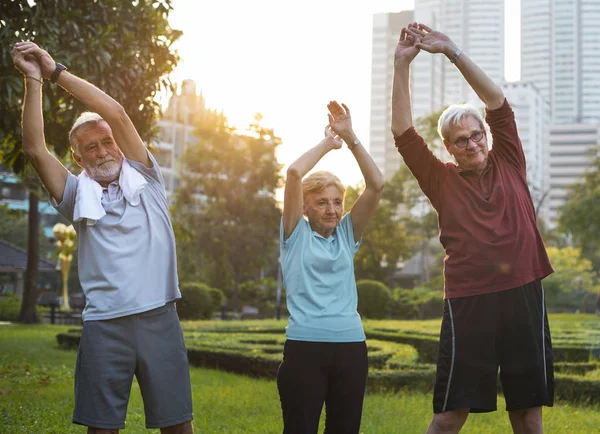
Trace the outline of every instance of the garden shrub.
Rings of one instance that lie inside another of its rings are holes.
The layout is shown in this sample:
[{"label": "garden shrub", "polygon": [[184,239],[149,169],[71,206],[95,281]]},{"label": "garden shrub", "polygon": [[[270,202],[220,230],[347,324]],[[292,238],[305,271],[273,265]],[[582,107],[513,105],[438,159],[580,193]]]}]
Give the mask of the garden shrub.
[{"label": "garden shrub", "polygon": [[404,289],[400,288],[396,288],[393,293],[394,302],[393,317],[396,319],[431,319],[441,317],[443,310],[443,293],[438,290],[430,290],[426,288]]},{"label": "garden shrub", "polygon": [[372,280],[359,280],[357,283],[358,299],[358,311],[362,317],[373,319],[382,319],[389,318],[391,311],[391,306],[393,302],[392,293],[386,285],[378,281]]},{"label": "garden shrub", "polygon": [[180,290],[183,298],[177,301],[177,311],[180,319],[185,320],[208,319],[212,317],[213,311],[217,309],[217,307],[213,305],[213,299],[211,295],[211,288],[206,284],[194,282],[189,282],[180,286]]},{"label": "garden shrub", "polygon": [[21,306],[21,297],[13,294],[8,295],[0,297],[0,321],[7,321],[14,322],[18,320],[20,312]]}]

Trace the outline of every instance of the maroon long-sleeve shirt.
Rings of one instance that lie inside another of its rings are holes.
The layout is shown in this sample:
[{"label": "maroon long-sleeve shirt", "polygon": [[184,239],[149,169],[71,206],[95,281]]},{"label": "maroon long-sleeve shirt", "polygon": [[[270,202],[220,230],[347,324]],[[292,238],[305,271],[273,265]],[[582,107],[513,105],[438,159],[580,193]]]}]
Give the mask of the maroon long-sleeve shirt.
[{"label": "maroon long-sleeve shirt", "polygon": [[534,206],[527,186],[525,157],[518,134],[513,111],[506,100],[500,109],[485,112],[493,140],[493,146],[488,155],[487,166],[482,174],[461,170],[455,163],[444,163],[434,156],[421,136],[411,127],[395,139],[396,147],[438,214],[440,240],[447,254],[444,260],[445,298],[463,297],[511,289],[545,277],[553,272],[541,237],[537,229]]}]

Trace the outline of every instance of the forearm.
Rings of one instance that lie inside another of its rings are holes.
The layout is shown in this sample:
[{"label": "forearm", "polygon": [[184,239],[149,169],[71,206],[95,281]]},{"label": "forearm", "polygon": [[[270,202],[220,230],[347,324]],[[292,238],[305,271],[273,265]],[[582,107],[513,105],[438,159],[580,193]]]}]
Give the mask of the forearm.
[{"label": "forearm", "polygon": [[391,129],[394,137],[400,136],[413,125],[412,120],[409,80],[410,74],[410,63],[402,63],[394,66],[394,70],[392,96],[392,122]]},{"label": "forearm", "polygon": [[82,102],[92,111],[98,113],[110,126],[112,122],[122,121],[125,114],[123,107],[110,96],[92,84],[72,74],[67,71],[63,71],[59,76],[57,83],[59,85],[76,98]]},{"label": "forearm", "polygon": [[293,162],[288,169],[288,177],[291,176],[301,179],[320,161],[322,157],[332,149],[330,145],[324,140],[306,152]]},{"label": "forearm", "polygon": [[34,158],[41,153],[47,151],[44,134],[44,125],[42,111],[42,84],[31,78],[25,77],[25,89],[24,102],[22,114],[22,128],[23,150],[27,157]]},{"label": "forearm", "polygon": [[382,192],[384,184],[384,177],[371,156],[361,144],[358,145],[354,146],[351,151],[356,159],[364,179],[366,189],[375,191],[376,192]]},{"label": "forearm", "polygon": [[[484,103],[489,110],[494,110],[502,106],[504,99],[504,95],[502,90],[465,52],[461,52],[455,63],[456,66],[470,86]],[[450,60],[458,48],[453,43],[445,53]]]}]

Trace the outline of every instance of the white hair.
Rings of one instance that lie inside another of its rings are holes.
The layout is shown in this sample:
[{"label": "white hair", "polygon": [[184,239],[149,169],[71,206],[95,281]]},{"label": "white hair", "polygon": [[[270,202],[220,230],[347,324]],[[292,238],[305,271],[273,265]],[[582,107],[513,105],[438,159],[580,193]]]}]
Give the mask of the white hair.
[{"label": "white hair", "polygon": [[447,141],[451,141],[450,136],[450,130],[454,127],[458,127],[465,118],[472,117],[480,124],[482,131],[485,131],[485,126],[483,118],[480,111],[473,106],[468,104],[453,104],[446,108],[441,115],[438,122],[438,132],[442,139]]},{"label": "white hair", "polygon": [[105,122],[103,118],[99,114],[92,112],[83,112],[76,120],[73,125],[69,133],[69,142],[73,151],[73,152],[77,153],[77,148],[79,144],[74,134],[80,127],[86,124],[91,123]]}]

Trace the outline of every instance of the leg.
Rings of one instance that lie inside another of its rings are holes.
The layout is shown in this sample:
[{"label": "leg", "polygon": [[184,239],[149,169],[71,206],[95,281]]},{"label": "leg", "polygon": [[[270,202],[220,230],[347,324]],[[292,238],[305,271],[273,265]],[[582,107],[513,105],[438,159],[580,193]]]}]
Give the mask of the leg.
[{"label": "leg", "polygon": [[512,427],[515,434],[543,434],[542,413],[542,407],[535,407],[530,409],[520,410],[514,410],[509,412],[509,416]]},{"label": "leg", "polygon": [[170,428],[169,433],[191,433],[191,424],[185,424],[193,419],[192,397],[187,352],[179,319],[176,312],[174,303],[169,303],[164,306],[138,315],[137,321],[137,337],[138,359],[136,374],[144,402],[144,406],[147,428]]},{"label": "leg", "polygon": [[466,421],[469,414],[469,408],[461,408],[440,413],[434,415],[426,434],[454,434],[458,433]]},{"label": "leg", "polygon": [[[440,336],[439,352],[433,400],[433,409],[435,414],[441,414],[458,409],[469,409],[470,413],[496,411],[498,364],[496,360],[495,338],[496,334],[496,307],[495,294],[479,295],[445,300]],[[452,415],[440,417],[442,421],[452,417]]]},{"label": "leg", "polygon": [[334,369],[330,376],[329,388],[326,399],[326,420],[324,434],[359,434],[368,369],[367,347],[365,342],[355,342],[353,343],[335,343],[337,348]]},{"label": "leg", "polygon": [[77,360],[75,376],[75,406],[73,414],[73,422],[90,428],[90,432],[94,433],[98,432],[107,433],[116,432],[124,427],[128,401],[135,368],[135,357],[134,344],[131,337],[132,322],[130,317],[123,317],[110,320],[96,321],[88,321],[84,322]]},{"label": "leg", "polygon": [[499,335],[498,347],[500,363],[500,377],[506,402],[506,411],[524,411],[529,421],[529,410],[544,405],[553,406],[553,382],[554,384],[551,340],[549,327],[543,299],[543,290],[539,280],[526,285],[504,292],[499,303],[504,308],[502,329]]},{"label": "leg", "polygon": [[88,427],[87,434],[119,434],[119,430],[117,429],[100,429],[96,428]]},{"label": "leg", "polygon": [[318,430],[319,419],[327,392],[327,376],[325,370],[331,358],[331,343],[293,341],[287,340],[284,349],[284,357],[277,374],[277,383],[282,409],[284,425],[284,434],[316,434]]},{"label": "leg", "polygon": [[160,433],[163,434],[193,434],[193,427],[191,421],[190,421],[169,427],[163,428],[160,429]]}]

